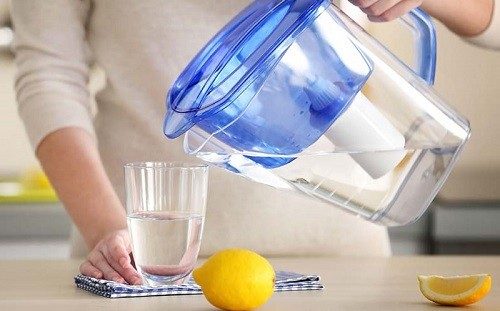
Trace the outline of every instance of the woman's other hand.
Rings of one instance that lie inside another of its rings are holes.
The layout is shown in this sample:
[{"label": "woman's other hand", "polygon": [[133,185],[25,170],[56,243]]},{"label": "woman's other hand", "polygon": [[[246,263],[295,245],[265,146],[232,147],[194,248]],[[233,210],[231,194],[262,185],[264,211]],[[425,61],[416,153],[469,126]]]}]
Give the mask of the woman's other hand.
[{"label": "woman's other hand", "polygon": [[143,284],[140,276],[133,266],[131,260],[131,244],[129,235],[127,230],[119,230],[109,234],[99,242],[96,245],[89,254],[84,262],[80,266],[80,271],[83,275],[110,280],[121,283],[127,283],[135,285]]},{"label": "woman's other hand", "polygon": [[375,22],[384,22],[393,20],[407,13],[413,9],[418,7],[422,4],[423,0],[348,0],[353,4],[359,7],[368,17],[370,21]]}]

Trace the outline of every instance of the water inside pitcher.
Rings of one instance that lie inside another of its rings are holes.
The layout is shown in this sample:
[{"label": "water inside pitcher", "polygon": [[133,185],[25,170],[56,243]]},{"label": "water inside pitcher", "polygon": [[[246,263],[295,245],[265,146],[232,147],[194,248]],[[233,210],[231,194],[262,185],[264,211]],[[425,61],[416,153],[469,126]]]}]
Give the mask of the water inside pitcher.
[{"label": "water inside pitcher", "polygon": [[343,209],[376,223],[391,226],[407,224],[419,218],[427,208],[445,181],[470,134],[468,122],[445,104],[432,88],[435,68],[435,35],[432,23],[424,12],[417,10],[400,20],[415,33],[417,54],[417,74],[329,1],[307,0],[273,1],[268,0],[254,2],[222,29],[192,61],[171,88],[167,100],[168,105],[164,128],[167,137],[174,138],[184,134],[184,151],[208,162],[250,179],[279,189],[300,193]]}]

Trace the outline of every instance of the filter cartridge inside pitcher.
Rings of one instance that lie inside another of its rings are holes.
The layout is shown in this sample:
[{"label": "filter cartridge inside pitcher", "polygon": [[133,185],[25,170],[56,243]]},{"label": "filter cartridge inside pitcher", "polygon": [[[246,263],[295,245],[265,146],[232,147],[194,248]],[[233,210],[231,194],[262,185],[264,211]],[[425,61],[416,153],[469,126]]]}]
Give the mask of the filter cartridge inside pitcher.
[{"label": "filter cartridge inside pitcher", "polygon": [[350,156],[374,179],[380,178],[395,168],[402,160],[406,156],[405,145],[405,138],[363,94],[359,92],[349,107],[333,124],[324,134],[336,147],[347,148],[352,150],[367,151],[385,151],[385,152],[373,154],[368,153],[351,153]]}]

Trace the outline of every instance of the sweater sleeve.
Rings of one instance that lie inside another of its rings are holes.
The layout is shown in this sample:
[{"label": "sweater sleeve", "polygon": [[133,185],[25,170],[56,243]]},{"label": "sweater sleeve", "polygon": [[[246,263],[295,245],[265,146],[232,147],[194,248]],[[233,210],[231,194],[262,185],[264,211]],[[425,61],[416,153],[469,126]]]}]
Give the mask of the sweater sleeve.
[{"label": "sweater sleeve", "polygon": [[49,134],[59,129],[67,127],[78,127],[84,129],[94,138],[94,134],[89,91],[87,86],[89,74],[89,57],[85,27],[89,6],[88,1],[62,0],[41,1],[23,0],[12,1],[11,13],[14,29],[14,46],[17,69],[15,84],[19,114],[24,123],[30,142],[35,150],[43,139]]},{"label": "sweater sleeve", "polygon": [[497,1],[494,1],[494,6],[491,20],[490,24],[486,30],[482,33],[477,36],[471,38],[467,38],[467,40],[474,44],[488,48],[500,50],[500,3],[497,3]]}]

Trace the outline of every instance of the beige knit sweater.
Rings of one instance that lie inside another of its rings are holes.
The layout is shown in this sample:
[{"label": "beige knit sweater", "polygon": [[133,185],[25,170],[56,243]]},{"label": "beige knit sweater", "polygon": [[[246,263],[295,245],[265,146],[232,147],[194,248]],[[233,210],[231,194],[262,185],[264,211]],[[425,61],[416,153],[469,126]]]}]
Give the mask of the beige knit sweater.
[{"label": "beige knit sweater", "polygon": [[[15,0],[11,8],[15,29],[16,60],[18,67],[16,86],[20,114],[34,149],[48,133],[64,127],[81,127],[97,138],[102,159],[116,191],[123,200],[123,181],[122,166],[127,162],[149,160],[171,161],[187,159],[181,147],[181,140],[169,141],[162,135],[162,121],[165,110],[164,102],[167,89],[188,61],[219,28],[247,4],[248,0],[223,1],[219,0],[151,0],[145,1],[123,0]],[[329,206],[253,183],[213,168],[211,173],[209,198],[202,254],[208,254],[219,248],[234,246],[251,248],[268,255],[331,255],[386,256],[390,254],[389,242],[385,228],[376,226]],[[90,105],[91,100],[87,86],[91,59],[106,72],[106,87],[96,97],[98,112],[94,118]],[[80,240],[74,244],[77,255],[86,252]]]},{"label": "beige knit sweater", "polygon": [[[247,4],[249,0],[188,0],[176,1],[154,0],[144,1],[122,0],[49,0],[45,1],[15,0],[12,7],[12,14],[15,27],[16,60],[19,69],[16,84],[20,114],[34,149],[47,134],[58,129],[71,126],[83,128],[97,139],[101,155],[109,176],[118,194],[123,199],[122,165],[127,162],[147,160],[187,160],[181,148],[181,140],[167,141],[161,131],[166,90],[196,51],[232,16]],[[233,175],[214,169],[211,173],[209,200],[202,253],[206,254],[223,247],[236,246],[251,248],[268,255],[330,255],[385,256],[391,254],[386,229],[373,225],[328,206],[249,182]],[[106,72],[106,87],[97,96],[98,113],[94,118],[90,105],[91,100],[87,86],[91,58]],[[500,46],[500,20],[497,6],[491,28],[479,38],[475,39],[477,43]],[[82,241],[74,244],[77,253],[85,253]]]}]

